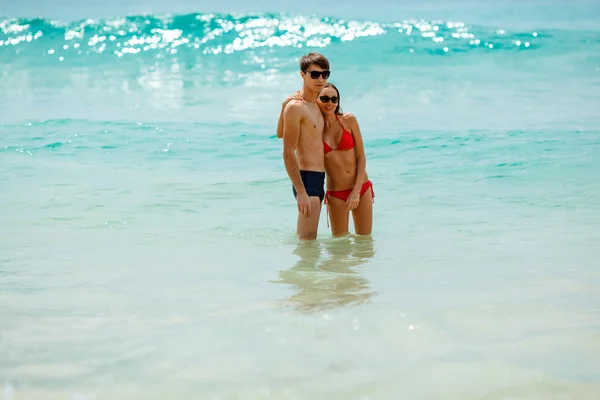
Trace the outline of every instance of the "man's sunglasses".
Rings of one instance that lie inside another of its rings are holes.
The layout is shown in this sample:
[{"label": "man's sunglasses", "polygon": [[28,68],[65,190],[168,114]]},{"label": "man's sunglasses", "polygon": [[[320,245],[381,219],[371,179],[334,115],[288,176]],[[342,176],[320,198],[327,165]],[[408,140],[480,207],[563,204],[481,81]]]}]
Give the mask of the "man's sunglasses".
[{"label": "man's sunglasses", "polygon": [[320,75],[324,79],[328,79],[330,75],[330,71],[316,71],[312,70],[310,71],[305,71],[309,73],[310,73],[311,78],[314,79],[318,79]]},{"label": "man's sunglasses", "polygon": [[324,103],[328,103],[330,100],[333,104],[337,104],[339,99],[337,96],[330,97],[325,95],[321,96],[318,98]]}]

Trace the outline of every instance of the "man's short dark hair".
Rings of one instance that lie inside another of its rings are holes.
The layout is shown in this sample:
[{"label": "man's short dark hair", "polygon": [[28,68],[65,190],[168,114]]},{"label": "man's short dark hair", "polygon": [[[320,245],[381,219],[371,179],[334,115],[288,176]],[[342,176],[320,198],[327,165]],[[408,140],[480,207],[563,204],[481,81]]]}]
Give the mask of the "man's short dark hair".
[{"label": "man's short dark hair", "polygon": [[315,52],[311,52],[303,56],[300,61],[300,71],[306,72],[311,65],[315,65],[319,67],[324,70],[330,70],[330,65],[328,59],[324,55]]}]

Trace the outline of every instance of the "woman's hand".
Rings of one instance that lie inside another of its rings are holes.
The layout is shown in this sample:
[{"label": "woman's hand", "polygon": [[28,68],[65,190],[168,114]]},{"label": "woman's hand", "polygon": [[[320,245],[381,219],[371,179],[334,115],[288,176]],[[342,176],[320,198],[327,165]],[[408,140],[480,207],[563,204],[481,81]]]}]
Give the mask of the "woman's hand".
[{"label": "woman's hand", "polygon": [[359,206],[360,200],[360,190],[355,189],[354,188],[348,198],[347,203],[346,201],[347,208],[346,206],[347,211],[349,211],[354,209]]},{"label": "woman's hand", "polygon": [[289,95],[284,101],[282,105],[282,109],[292,100],[303,100],[303,98],[299,90],[298,91]]}]

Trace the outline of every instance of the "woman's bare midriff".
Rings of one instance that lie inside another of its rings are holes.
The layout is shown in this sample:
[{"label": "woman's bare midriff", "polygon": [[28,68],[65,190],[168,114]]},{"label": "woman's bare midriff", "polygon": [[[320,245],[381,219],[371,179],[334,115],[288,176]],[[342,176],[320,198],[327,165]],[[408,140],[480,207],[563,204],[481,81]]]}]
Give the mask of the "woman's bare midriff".
[{"label": "woman's bare midriff", "polygon": [[[345,150],[339,151],[335,150],[325,155],[325,168],[327,180],[327,190],[334,191],[351,189],[355,186],[357,164],[355,152],[352,150]],[[369,179],[366,176],[365,182]]]}]

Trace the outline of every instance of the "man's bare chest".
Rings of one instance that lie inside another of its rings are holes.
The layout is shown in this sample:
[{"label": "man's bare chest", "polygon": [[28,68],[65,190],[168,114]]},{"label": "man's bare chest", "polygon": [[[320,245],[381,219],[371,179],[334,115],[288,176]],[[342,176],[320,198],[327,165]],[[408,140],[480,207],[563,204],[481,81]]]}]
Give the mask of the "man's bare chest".
[{"label": "man's bare chest", "polygon": [[321,114],[320,110],[307,110],[303,119],[304,128],[308,134],[322,136],[324,128],[324,119]]}]

